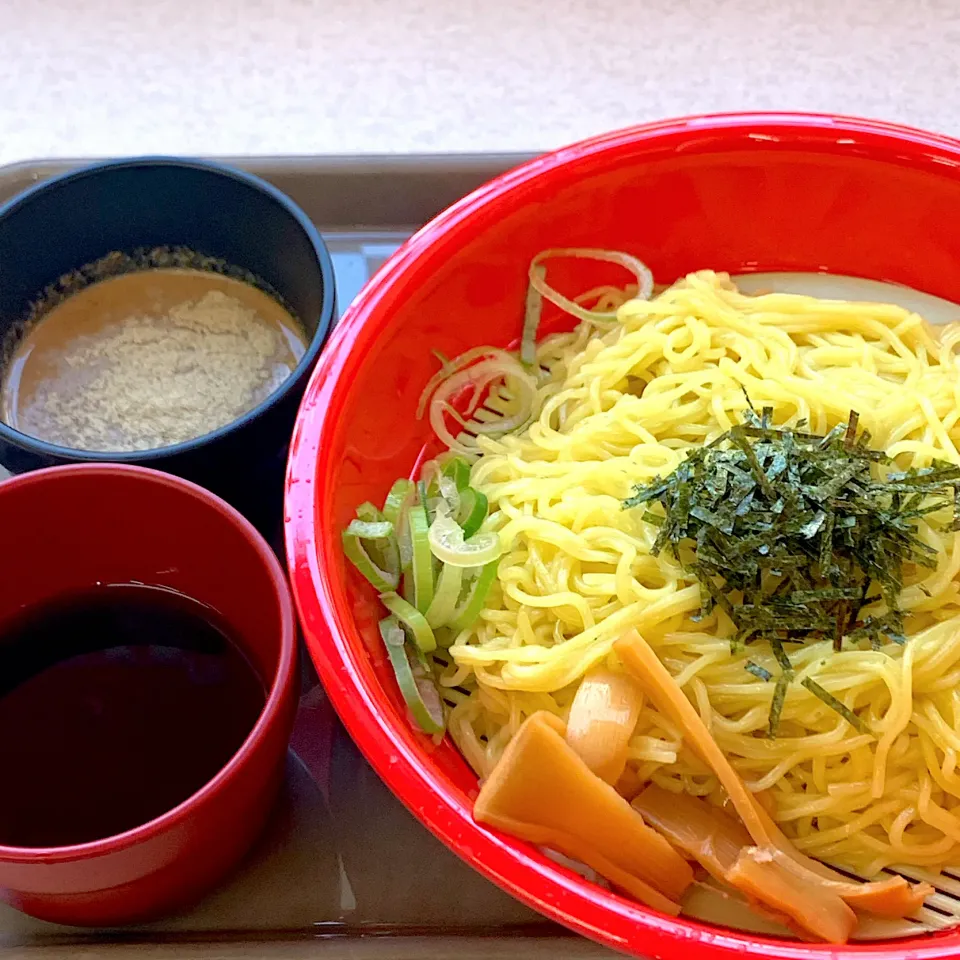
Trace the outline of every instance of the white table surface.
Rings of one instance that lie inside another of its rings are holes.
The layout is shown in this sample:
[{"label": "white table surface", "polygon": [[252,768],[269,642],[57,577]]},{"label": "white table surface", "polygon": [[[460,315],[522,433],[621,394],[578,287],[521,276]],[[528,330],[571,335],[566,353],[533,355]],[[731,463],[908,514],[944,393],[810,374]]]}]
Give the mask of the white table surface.
[{"label": "white table surface", "polygon": [[732,109],[803,109],[872,115],[960,135],[960,2],[956,0],[345,0],[0,0],[0,163],[44,157],[85,157],[158,152],[213,155],[538,150],[637,121],[687,113]]}]

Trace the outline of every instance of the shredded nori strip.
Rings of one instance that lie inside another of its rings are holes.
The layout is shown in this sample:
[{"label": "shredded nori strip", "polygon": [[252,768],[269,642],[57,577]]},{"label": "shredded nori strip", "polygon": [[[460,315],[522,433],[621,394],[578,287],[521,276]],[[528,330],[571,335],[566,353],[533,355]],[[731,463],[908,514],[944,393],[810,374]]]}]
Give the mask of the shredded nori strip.
[{"label": "shredded nori strip", "polygon": [[792,671],[785,671],[778,676],[772,699],[768,723],[768,735],[769,739],[775,739],[777,734],[782,710],[789,684],[793,681],[794,675]]},{"label": "shredded nori strip", "polygon": [[[654,556],[666,549],[700,582],[701,610],[693,618],[699,621],[719,607],[737,628],[730,648],[735,654],[759,638],[768,641],[780,667],[770,707],[768,735],[775,738],[788,687],[795,674],[783,644],[803,644],[829,639],[838,652],[845,643],[880,650],[885,642],[906,643],[903,614],[898,602],[906,564],[934,570],[937,554],[919,535],[916,522],[942,510],[951,512],[945,530],[960,531],[960,466],[938,461],[925,468],[897,472],[885,452],[869,448],[869,431],[858,432],[859,416],[852,410],[847,421],[822,435],[774,426],[772,409],[765,406],[758,416],[748,399],[745,421],[707,445],[691,451],[671,475],[637,487],[623,507],[646,506],[641,518],[657,527]],[[808,677],[801,684],[861,732],[867,732],[862,719]],[[766,683],[773,674],[750,660],[744,668]],[[864,615],[863,609],[881,600],[887,608],[878,614]]]},{"label": "shredded nori strip", "polygon": [[865,733],[869,732],[862,719],[855,714],[844,704],[809,677],[802,679],[800,684],[805,687],[826,705],[840,715],[860,733]]},{"label": "shredded nori strip", "polygon": [[748,660],[744,666],[747,671],[761,680],[766,682],[772,680],[772,674],[766,669],[752,661]]},{"label": "shredded nori strip", "polygon": [[776,635],[771,638],[771,647],[778,662],[781,668],[784,673],[792,673],[792,665],[788,657],[783,648],[781,640]]},{"label": "shredded nori strip", "polygon": [[[903,614],[898,603],[907,563],[933,570],[937,553],[918,535],[917,521],[938,511],[950,511],[946,530],[960,530],[960,466],[941,462],[908,471],[891,471],[892,461],[881,451],[869,448],[869,433],[859,431],[856,411],[825,435],[775,427],[769,406],[758,415],[751,405],[743,422],[709,444],[692,450],[672,474],[636,489],[623,507],[646,505],[642,518],[658,527],[652,553],[668,550],[701,583],[701,619],[719,607],[736,626],[735,648],[759,640],[804,643],[829,639],[838,651],[846,641],[878,648],[885,642],[904,643]],[[880,616],[862,616],[863,607],[882,599],[888,609]]]}]

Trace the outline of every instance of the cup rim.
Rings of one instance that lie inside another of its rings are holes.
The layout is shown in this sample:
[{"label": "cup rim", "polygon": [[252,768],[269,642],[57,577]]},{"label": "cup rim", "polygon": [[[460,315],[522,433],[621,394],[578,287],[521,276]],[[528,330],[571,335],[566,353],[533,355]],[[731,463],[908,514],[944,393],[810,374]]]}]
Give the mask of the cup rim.
[{"label": "cup rim", "polygon": [[164,167],[198,171],[233,180],[268,197],[296,222],[306,236],[313,251],[322,282],[322,300],[317,328],[311,337],[303,356],[284,382],[255,406],[229,423],[194,438],[171,445],[143,450],[111,451],[89,451],[53,443],[20,431],[0,420],[0,440],[56,460],[80,463],[147,463],[194,452],[206,445],[229,436],[248,425],[284,399],[310,369],[328,339],[336,319],[335,278],[332,258],[319,230],[299,205],[281,190],[261,177],[225,163],[208,159],[155,155],[97,161],[48,178],[22,191],[0,205],[0,225],[44,193],[75,181],[105,175],[122,169]]},{"label": "cup rim", "polygon": [[263,537],[241,513],[217,496],[195,483],[148,467],[115,463],[82,463],[45,468],[12,477],[0,483],[0,501],[6,491],[37,485],[56,483],[72,476],[126,476],[131,483],[152,484],[174,489],[202,503],[209,509],[219,514],[236,528],[259,557],[279,605],[279,656],[264,703],[255,723],[239,748],[208,782],[176,806],[149,821],[117,834],[82,843],[53,847],[23,847],[0,844],[0,862],[37,863],[47,864],[88,859],[122,851],[158,836],[189,818],[197,807],[209,801],[247,764],[270,730],[280,720],[284,700],[296,676],[297,656],[296,622],[291,592],[280,561]]}]

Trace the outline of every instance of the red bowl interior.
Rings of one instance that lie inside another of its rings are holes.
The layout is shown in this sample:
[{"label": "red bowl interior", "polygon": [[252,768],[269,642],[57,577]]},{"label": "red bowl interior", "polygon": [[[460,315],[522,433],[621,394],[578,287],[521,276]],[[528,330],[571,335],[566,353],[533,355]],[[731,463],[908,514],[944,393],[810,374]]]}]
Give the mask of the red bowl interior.
[{"label": "red bowl interior", "polygon": [[[960,142],[918,131],[854,119],[793,115],[737,115],[685,119],[635,128],[562,149],[509,172],[447,210],[404,245],[356,299],[340,323],[309,386],[294,435],[287,485],[287,552],[310,655],[339,714],[371,763],[416,816],[459,855],[527,904],[579,932],[625,952],[679,959],[695,948],[701,957],[744,954],[794,958],[829,955],[929,957],[960,956],[960,934],[937,935],[884,945],[851,945],[841,950],[743,934],[661,914],[593,886],[543,857],[532,846],[475,824],[471,814],[477,779],[449,741],[437,746],[411,728],[375,628],[381,613],[374,591],[343,561],[339,533],[365,499],[381,502],[392,480],[410,474],[431,437],[428,425],[414,417],[419,394],[437,367],[434,349],[450,357],[479,344],[507,345],[518,338],[529,258],[546,247],[584,246],[623,249],[642,257],[662,282],[694,269],[825,271],[896,282],[960,302]],[[628,279],[614,267],[578,264],[551,276],[572,292],[599,281]]]}]

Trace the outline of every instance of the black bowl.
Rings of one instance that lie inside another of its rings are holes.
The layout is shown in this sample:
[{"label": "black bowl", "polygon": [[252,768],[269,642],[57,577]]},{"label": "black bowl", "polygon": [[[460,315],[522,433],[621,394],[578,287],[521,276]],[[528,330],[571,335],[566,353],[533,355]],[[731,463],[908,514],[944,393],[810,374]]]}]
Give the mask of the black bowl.
[{"label": "black bowl", "polygon": [[310,338],[308,349],[291,376],[267,399],[236,421],[193,440],[153,450],[129,452],[86,451],[55,445],[22,433],[0,422],[0,462],[14,473],[65,463],[110,461],[138,464],[164,470],[197,482],[233,503],[262,529],[271,527],[281,510],[283,465],[298,406],[312,369],[332,327],[336,313],[333,265],[321,235],[303,212],[283,193],[255,176],[213,162],[167,158],[142,158],[98,163],[43,182],[0,206],[0,342],[19,324],[42,290],[66,274],[116,251],[130,253],[141,248],[182,247],[249,272],[277,292],[303,323]]}]

